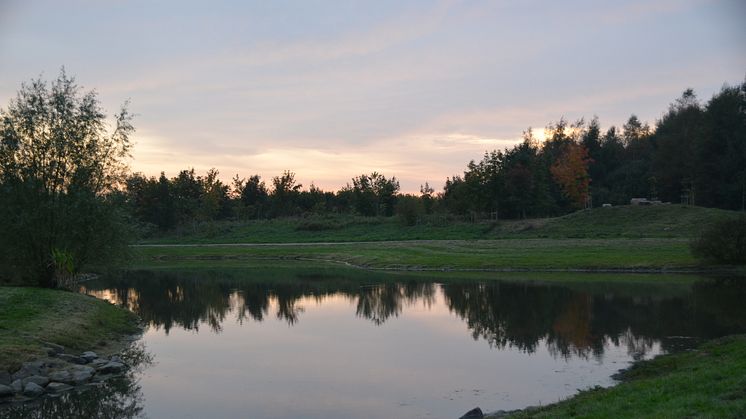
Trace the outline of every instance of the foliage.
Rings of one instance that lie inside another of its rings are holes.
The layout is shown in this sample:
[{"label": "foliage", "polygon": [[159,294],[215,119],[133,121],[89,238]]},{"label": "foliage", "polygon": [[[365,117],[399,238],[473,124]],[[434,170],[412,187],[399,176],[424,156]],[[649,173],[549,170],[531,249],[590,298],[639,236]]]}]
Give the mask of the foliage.
[{"label": "foliage", "polygon": [[746,216],[743,215],[737,218],[720,220],[707,227],[692,243],[691,247],[694,254],[700,258],[721,263],[734,264],[746,264]]},{"label": "foliage", "polygon": [[63,69],[57,79],[51,83],[37,79],[23,85],[6,109],[0,109],[0,231],[0,258],[13,269],[14,276],[46,286],[54,286],[55,264],[52,259],[54,249],[66,249],[75,269],[92,264],[111,262],[126,253],[127,226],[123,215],[116,205],[114,191],[124,182],[127,169],[125,162],[130,150],[129,136],[134,130],[126,105],[114,116],[115,124],[113,131],[108,132],[106,120],[95,91],[83,93],[72,77],[66,75]]},{"label": "foliage", "polygon": [[[598,117],[570,122],[563,118],[546,126],[542,142],[530,127],[524,134],[522,142],[506,149],[485,152],[479,161],[469,161],[464,172],[447,178],[442,192],[436,193],[429,183],[422,184],[417,198],[428,220],[468,220],[473,222],[560,216],[586,206],[600,207],[604,204],[625,205],[633,198],[647,198],[664,202],[694,204],[725,209],[743,209],[746,201],[746,88],[745,84],[726,86],[706,103],[701,103],[691,89],[687,89],[652,127],[632,114],[621,127],[610,126],[603,131]],[[403,198],[396,177],[388,178],[377,172],[354,177],[351,183],[336,192],[321,190],[312,184],[306,189],[295,182],[295,173],[288,171],[271,179],[268,187],[257,174],[245,179],[236,175],[230,187],[219,182],[214,168],[204,176],[197,176],[191,168],[172,178],[146,178],[136,174],[128,180],[126,199],[133,215],[141,224],[141,231],[194,231],[214,220],[253,220],[282,217],[305,217],[322,215],[355,214],[371,217],[396,215],[397,201]]]},{"label": "foliage", "polygon": [[411,195],[403,195],[399,197],[396,208],[396,212],[401,223],[406,226],[413,226],[417,224],[418,220],[425,213],[423,202],[415,196]]},{"label": "foliage", "polygon": [[574,207],[581,208],[587,203],[589,192],[590,178],[588,174],[588,166],[590,159],[588,156],[588,150],[582,145],[574,143],[569,143],[565,147],[561,155],[550,168],[550,170],[555,180],[560,186],[564,195],[569,199]]}]

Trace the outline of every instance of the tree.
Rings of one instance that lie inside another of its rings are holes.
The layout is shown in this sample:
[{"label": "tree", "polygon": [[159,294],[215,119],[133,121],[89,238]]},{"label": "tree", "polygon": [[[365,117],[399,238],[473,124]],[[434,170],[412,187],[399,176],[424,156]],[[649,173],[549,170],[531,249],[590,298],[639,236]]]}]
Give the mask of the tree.
[{"label": "tree", "polygon": [[0,256],[13,277],[35,282],[44,286],[55,286],[55,260],[68,260],[75,272],[87,265],[110,262],[117,256],[126,253],[127,228],[119,209],[111,203],[110,194],[122,185],[126,177],[130,145],[129,137],[134,130],[126,102],[114,118],[114,127],[111,131],[95,91],[84,92],[62,69],[56,80],[48,84],[40,78],[23,85],[6,109],[0,109],[0,234]]},{"label": "tree", "polygon": [[584,146],[574,143],[566,144],[562,154],[551,167],[551,172],[555,180],[560,186],[564,195],[569,199],[574,207],[581,208],[587,203],[590,182],[590,178],[588,174],[588,167],[590,160],[588,156],[588,151]]}]

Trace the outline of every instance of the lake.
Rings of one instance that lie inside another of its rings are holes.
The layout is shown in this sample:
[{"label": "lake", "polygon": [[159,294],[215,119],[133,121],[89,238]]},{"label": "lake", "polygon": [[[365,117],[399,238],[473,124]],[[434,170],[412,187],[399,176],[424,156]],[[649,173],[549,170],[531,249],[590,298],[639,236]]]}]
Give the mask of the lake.
[{"label": "lake", "polygon": [[383,273],[319,266],[302,267],[289,264],[282,267],[203,269],[187,271],[137,271],[85,283],[81,291],[133,310],[148,324],[142,338],[128,356],[145,360],[133,373],[100,387],[4,412],[12,416],[86,416],[176,418],[457,418],[477,405],[487,412],[551,403],[590,387],[615,385],[612,375],[632,362],[668,352],[686,350],[707,339],[746,331],[746,282],[737,279],[688,276],[616,274],[549,274]]}]

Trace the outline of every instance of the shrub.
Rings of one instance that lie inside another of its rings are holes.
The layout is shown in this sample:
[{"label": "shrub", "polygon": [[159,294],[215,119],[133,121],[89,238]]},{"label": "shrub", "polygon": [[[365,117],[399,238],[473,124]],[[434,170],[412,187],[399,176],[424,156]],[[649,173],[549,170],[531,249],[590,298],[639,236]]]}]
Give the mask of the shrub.
[{"label": "shrub", "polygon": [[704,229],[700,236],[693,241],[691,245],[693,254],[699,258],[720,263],[733,264],[746,264],[746,216],[743,215],[737,218],[720,220],[716,222]]},{"label": "shrub", "polygon": [[412,226],[416,225],[419,217],[424,214],[424,208],[421,201],[418,197],[410,195],[404,195],[399,197],[396,209],[397,214],[402,224],[408,226]]}]

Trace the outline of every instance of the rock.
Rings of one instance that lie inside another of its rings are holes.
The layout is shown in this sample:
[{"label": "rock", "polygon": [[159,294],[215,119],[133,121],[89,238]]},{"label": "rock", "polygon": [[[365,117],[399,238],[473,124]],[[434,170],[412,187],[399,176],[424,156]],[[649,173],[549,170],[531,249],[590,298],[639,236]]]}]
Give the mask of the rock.
[{"label": "rock", "polygon": [[66,391],[72,388],[70,385],[58,382],[51,382],[46,388],[46,390],[53,393],[57,393]]},{"label": "rock", "polygon": [[23,390],[23,384],[21,380],[19,379],[17,379],[13,381],[10,386],[13,390],[13,391],[17,393],[21,393]]},{"label": "rock", "polygon": [[124,364],[124,362],[119,356],[115,355],[110,358],[111,363],[112,362],[116,362],[119,363]]},{"label": "rock", "polygon": [[32,373],[28,371],[24,368],[20,369],[14,373],[13,373],[11,377],[13,381],[22,379],[27,377],[33,375]]},{"label": "rock", "polygon": [[42,387],[46,386],[49,382],[50,381],[48,377],[37,375],[32,375],[34,376],[27,377],[21,380],[24,386],[25,387],[29,383],[33,383],[38,385]]},{"label": "rock", "polygon": [[73,355],[67,354],[61,353],[63,354],[58,354],[57,357],[68,362],[78,364],[86,364],[87,362],[86,360],[80,357]]},{"label": "rock", "polygon": [[44,393],[44,388],[35,383],[31,382],[28,382],[24,387],[23,391],[23,395],[30,397],[35,397],[40,395]]},{"label": "rock", "polygon": [[51,382],[56,382],[70,384],[74,382],[71,375],[69,371],[63,370],[51,372],[48,376]]},{"label": "rock", "polygon": [[71,372],[71,376],[72,382],[73,382],[77,385],[82,384],[88,381],[92,378],[93,374],[92,372],[85,370],[75,370]]},{"label": "rock", "polygon": [[87,352],[83,352],[80,357],[85,360],[89,363],[98,358],[98,356],[95,352],[91,351],[85,351]]},{"label": "rock", "polygon": [[95,368],[98,368],[108,363],[109,361],[105,359],[101,358],[97,358],[90,363],[90,367],[91,366]]},{"label": "rock", "polygon": [[117,373],[121,372],[125,369],[125,365],[119,362],[112,361],[98,368],[98,371],[102,373]]},{"label": "rock", "polygon": [[0,385],[0,398],[12,396],[14,393],[13,389],[9,386],[5,385]]},{"label": "rock", "polygon": [[0,370],[0,385],[10,385],[10,384],[13,380],[11,374],[4,370]]},{"label": "rock", "polygon": [[469,411],[459,418],[462,419],[483,419],[484,415],[482,411],[479,407],[477,407]]}]

